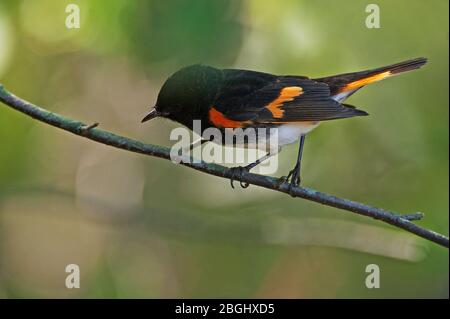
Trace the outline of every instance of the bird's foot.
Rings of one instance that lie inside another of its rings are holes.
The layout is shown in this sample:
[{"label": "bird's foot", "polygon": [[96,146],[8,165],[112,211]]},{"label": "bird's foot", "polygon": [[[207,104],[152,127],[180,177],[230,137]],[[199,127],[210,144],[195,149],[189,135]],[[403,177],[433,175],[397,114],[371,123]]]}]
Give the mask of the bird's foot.
[{"label": "bird's foot", "polygon": [[289,188],[288,190],[290,195],[294,197],[294,195],[292,192],[292,188],[297,187],[301,184],[300,170],[298,169],[298,165],[296,165],[289,173],[287,176],[284,176],[280,177],[278,181],[279,185],[287,183]]},{"label": "bird's foot", "polygon": [[244,172],[249,172],[250,168],[246,167],[239,166],[237,167],[233,167],[229,169],[233,172],[231,172],[230,183],[232,188],[234,189],[234,181],[237,174],[240,184],[240,185],[242,188],[246,188],[250,185],[248,184],[250,183],[244,182],[241,180]]}]

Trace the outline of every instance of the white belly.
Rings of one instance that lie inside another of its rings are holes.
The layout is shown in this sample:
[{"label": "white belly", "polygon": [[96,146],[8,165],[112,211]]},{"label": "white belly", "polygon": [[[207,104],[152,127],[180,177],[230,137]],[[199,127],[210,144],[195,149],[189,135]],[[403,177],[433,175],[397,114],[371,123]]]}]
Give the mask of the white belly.
[{"label": "white belly", "polygon": [[321,122],[303,122],[305,123],[285,124],[280,126],[278,130],[278,141],[279,147],[290,144],[295,143],[299,139],[301,135],[305,135],[318,126]]},{"label": "white belly", "polygon": [[[248,141],[244,144],[232,139],[225,139],[225,146],[232,146],[240,148],[255,148],[276,153],[283,146],[294,143],[300,139],[301,135],[305,135],[318,126],[321,122],[315,122],[312,121],[308,122],[303,122],[279,125],[277,129],[277,142],[274,141],[274,137],[271,133],[270,141],[267,135],[256,130],[252,131],[254,137],[256,133],[257,138],[250,139],[254,142]],[[266,131],[272,133],[275,128],[271,128]],[[230,129],[230,132],[237,132]],[[215,141],[213,142],[220,143],[220,141]]]}]

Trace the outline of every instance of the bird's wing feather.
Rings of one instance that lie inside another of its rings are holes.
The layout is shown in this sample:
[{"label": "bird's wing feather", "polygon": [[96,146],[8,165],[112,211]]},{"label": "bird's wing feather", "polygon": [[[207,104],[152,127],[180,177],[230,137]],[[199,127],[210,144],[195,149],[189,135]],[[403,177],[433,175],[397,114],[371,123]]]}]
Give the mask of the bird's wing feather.
[{"label": "bird's wing feather", "polygon": [[239,70],[228,77],[216,98],[212,110],[220,121],[222,126],[240,127],[246,124],[277,124],[307,121],[320,121],[366,114],[365,112],[344,106],[332,99],[330,95],[330,90],[327,84],[314,81],[304,77],[286,76],[279,77],[263,73]]}]

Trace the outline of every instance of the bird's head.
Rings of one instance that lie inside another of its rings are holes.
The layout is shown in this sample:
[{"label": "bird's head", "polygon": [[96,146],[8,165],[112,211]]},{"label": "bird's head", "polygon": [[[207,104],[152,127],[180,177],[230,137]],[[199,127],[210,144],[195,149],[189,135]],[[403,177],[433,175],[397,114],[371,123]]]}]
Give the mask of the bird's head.
[{"label": "bird's head", "polygon": [[145,122],[157,117],[164,117],[178,122],[191,128],[193,119],[204,119],[219,89],[222,78],[222,74],[221,70],[206,66],[198,65],[193,65],[181,69],[168,78],[163,85],[159,93],[155,107],[145,116],[142,122]]}]

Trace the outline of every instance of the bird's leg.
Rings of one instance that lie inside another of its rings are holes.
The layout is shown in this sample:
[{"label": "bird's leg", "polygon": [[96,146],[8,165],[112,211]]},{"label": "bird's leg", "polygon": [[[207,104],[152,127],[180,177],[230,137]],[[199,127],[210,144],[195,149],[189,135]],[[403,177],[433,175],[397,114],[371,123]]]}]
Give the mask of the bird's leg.
[{"label": "bird's leg", "polygon": [[300,185],[301,181],[301,163],[303,150],[305,139],[305,135],[302,135],[300,139],[298,155],[296,164],[294,168],[288,175],[288,176],[292,175],[291,178],[290,185],[292,186],[296,186]]},{"label": "bird's leg", "polygon": [[[232,170],[230,180],[231,187],[234,189],[234,184],[233,184],[236,174],[239,174],[239,178],[240,180],[244,172],[249,172],[250,170],[269,158],[275,154],[268,152],[268,153],[254,162],[247,165],[243,167],[241,166],[229,168]],[[250,185],[246,182],[244,182],[240,181],[240,185],[242,188],[246,188]]]},{"label": "bird's leg", "polygon": [[301,168],[301,162],[303,150],[304,143],[305,139],[305,135],[301,135],[297,160],[295,167],[292,169],[286,177],[282,177],[281,180],[283,182],[289,182],[289,190],[293,187],[299,186],[301,182],[301,178],[300,174]]},{"label": "bird's leg", "polygon": [[194,141],[188,146],[184,148],[183,149],[183,153],[186,153],[187,151],[191,151],[198,146],[199,146],[207,142],[209,142],[209,140],[201,138],[198,139]]},{"label": "bird's leg", "polygon": [[202,145],[207,142],[209,142],[209,140],[201,138],[199,138],[187,146],[183,147],[181,150],[181,156],[187,156],[188,153],[190,155],[188,156],[193,156],[193,150],[197,147]]}]

